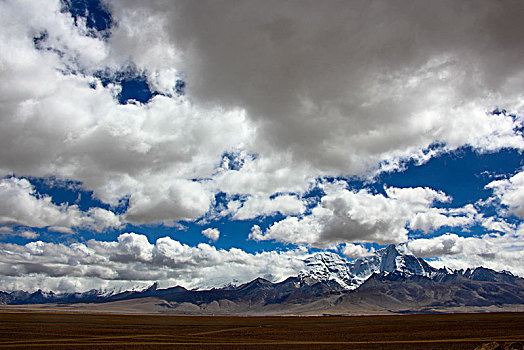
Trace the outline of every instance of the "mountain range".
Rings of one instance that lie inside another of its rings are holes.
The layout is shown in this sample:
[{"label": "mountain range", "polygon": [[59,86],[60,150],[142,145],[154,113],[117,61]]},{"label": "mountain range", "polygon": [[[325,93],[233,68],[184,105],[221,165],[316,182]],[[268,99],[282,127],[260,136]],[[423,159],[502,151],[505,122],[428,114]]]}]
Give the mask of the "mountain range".
[{"label": "mountain range", "polygon": [[58,293],[38,291],[33,293],[22,291],[0,292],[0,305],[30,305],[39,304],[43,307],[54,307],[64,309],[116,312],[138,312],[192,314],[257,315],[292,315],[407,313],[477,311],[518,310],[524,311],[524,280],[505,271],[498,272],[482,267],[464,270],[436,269],[410,252],[405,245],[390,245],[369,255],[349,262],[336,254],[327,252],[318,253],[304,261],[306,268],[296,276],[290,277],[281,282],[273,283],[262,278],[237,286],[229,286],[207,290],[189,290],[179,286],[160,290],[156,283],[144,290],[113,293],[105,293],[95,290],[82,293]]}]

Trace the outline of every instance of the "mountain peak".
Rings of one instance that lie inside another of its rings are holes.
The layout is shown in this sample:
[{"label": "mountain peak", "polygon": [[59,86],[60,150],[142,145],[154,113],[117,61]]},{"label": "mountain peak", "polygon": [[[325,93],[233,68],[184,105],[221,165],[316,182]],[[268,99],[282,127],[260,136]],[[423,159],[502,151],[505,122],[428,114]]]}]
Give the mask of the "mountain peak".
[{"label": "mountain peak", "polygon": [[237,287],[236,289],[240,291],[245,290],[262,287],[272,286],[272,282],[260,277],[257,278],[249,282],[243,284]]},{"label": "mountain peak", "polygon": [[305,260],[306,269],[300,273],[299,277],[304,278],[309,277],[321,282],[334,280],[344,288],[350,288],[346,281],[351,279],[350,272],[348,268],[348,261],[335,253],[329,252],[319,252],[310,257]]},{"label": "mountain peak", "polygon": [[322,251],[324,252],[318,252],[306,260],[307,263],[314,263],[314,261],[317,261],[329,264],[330,263],[339,263],[343,262],[343,263],[347,262],[346,259],[335,253],[327,251]]},{"label": "mountain peak", "polygon": [[511,273],[507,271],[503,271],[499,272],[481,266],[474,268],[469,268],[464,271],[461,270],[457,272],[466,278],[477,281],[496,282],[500,282],[513,284],[517,281],[522,281],[522,279],[516,277]]},{"label": "mountain peak", "polygon": [[417,257],[409,250],[406,244],[402,244],[396,245],[392,244],[379,250],[370,256],[358,258],[350,262],[346,260],[337,254],[330,252],[317,253],[311,257],[305,260],[306,266],[306,270],[301,273],[302,276],[306,276],[322,281],[335,281],[341,285],[344,289],[355,289],[374,273],[395,273],[406,276],[418,275],[422,276],[429,277],[435,274],[436,270],[427,264],[424,260]]},{"label": "mountain peak", "polygon": [[380,249],[388,252],[397,252],[398,254],[397,246],[394,244],[390,244],[384,248]]},{"label": "mountain peak", "polygon": [[384,248],[377,250],[376,253],[381,254],[399,256],[416,256],[409,249],[405,243],[400,243],[402,244],[391,244],[387,246]]},{"label": "mountain peak", "polygon": [[145,290],[143,291],[146,292],[153,292],[157,290],[159,285],[158,282],[154,282],[152,285]]}]

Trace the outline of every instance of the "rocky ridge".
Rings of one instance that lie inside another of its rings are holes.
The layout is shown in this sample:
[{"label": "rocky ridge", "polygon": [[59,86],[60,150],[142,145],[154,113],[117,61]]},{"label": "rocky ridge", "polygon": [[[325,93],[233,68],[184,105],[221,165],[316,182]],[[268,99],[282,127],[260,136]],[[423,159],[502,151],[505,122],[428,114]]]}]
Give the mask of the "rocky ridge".
[{"label": "rocky ridge", "polygon": [[306,269],[299,274],[303,277],[310,277],[320,281],[325,281],[330,280],[335,281],[345,289],[350,290],[356,289],[374,274],[385,273],[396,273],[406,277],[411,276],[423,276],[429,278],[434,278],[455,272],[447,269],[436,269],[432,267],[424,260],[415,256],[404,244],[399,245],[390,245],[373,253],[370,256],[362,257],[350,262],[344,259],[335,253],[325,252],[318,253],[306,260]]},{"label": "rocky ridge", "polygon": [[94,290],[83,293],[70,293],[58,294],[40,291],[32,293],[17,291],[9,293],[0,292],[0,304],[8,305],[49,304],[53,303],[77,309],[86,305],[96,309],[98,304],[104,312],[116,308],[122,312],[122,305],[127,305],[125,312],[137,312],[137,304],[149,313],[248,315],[277,315],[300,314],[308,315],[331,314],[344,314],[483,311],[507,309],[524,309],[524,280],[507,272],[498,272],[482,267],[464,270],[436,269],[414,255],[403,245],[391,245],[368,256],[349,262],[336,254],[327,252],[318,253],[305,261],[306,267],[300,274],[276,283],[261,278],[236,286],[232,285],[208,290],[191,290],[178,286],[161,290],[156,283],[144,290],[133,290],[116,293],[104,293]]}]

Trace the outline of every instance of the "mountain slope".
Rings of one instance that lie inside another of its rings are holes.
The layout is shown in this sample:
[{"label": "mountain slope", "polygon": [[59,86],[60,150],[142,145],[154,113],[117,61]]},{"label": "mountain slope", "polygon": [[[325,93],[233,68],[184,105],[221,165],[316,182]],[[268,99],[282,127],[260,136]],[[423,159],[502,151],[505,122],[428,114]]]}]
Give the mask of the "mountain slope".
[{"label": "mountain slope", "polygon": [[348,314],[426,312],[445,312],[490,310],[511,307],[512,310],[524,309],[524,280],[507,272],[497,272],[483,267],[457,271],[432,268],[423,260],[414,256],[404,245],[396,246],[391,245],[369,256],[349,262],[334,253],[318,253],[306,261],[307,268],[298,275],[277,283],[260,278],[241,285],[205,290],[188,290],[179,286],[159,290],[157,283],[141,291],[129,291],[113,294],[106,294],[93,290],[88,292],[58,294],[39,291],[32,293],[17,291],[9,293],[0,292],[0,304],[15,305],[60,303],[60,308],[83,309],[122,312],[151,312],[183,314],[270,315],[304,314],[308,315],[329,314]]},{"label": "mountain slope", "polygon": [[381,249],[366,257],[359,258],[351,262],[347,261],[336,254],[327,252],[318,253],[306,260],[306,270],[300,273],[304,277],[308,276],[321,281],[326,281],[330,280],[335,281],[341,285],[344,289],[353,290],[357,288],[373,274],[386,272],[390,274],[394,272],[406,276],[410,276],[417,275],[431,278],[449,273],[445,270],[439,270],[432,267],[422,259],[417,257],[404,245],[390,245],[385,248]]},{"label": "mountain slope", "polygon": [[422,276],[402,276],[396,273],[381,273],[372,275],[367,281],[354,291],[341,296],[338,302],[339,310],[352,310],[355,306],[370,305],[376,308],[396,312],[443,312],[458,309],[465,311],[477,308],[498,307],[513,305],[524,308],[524,287],[522,280],[517,283],[507,283],[471,280],[456,274],[444,281],[438,281]]}]

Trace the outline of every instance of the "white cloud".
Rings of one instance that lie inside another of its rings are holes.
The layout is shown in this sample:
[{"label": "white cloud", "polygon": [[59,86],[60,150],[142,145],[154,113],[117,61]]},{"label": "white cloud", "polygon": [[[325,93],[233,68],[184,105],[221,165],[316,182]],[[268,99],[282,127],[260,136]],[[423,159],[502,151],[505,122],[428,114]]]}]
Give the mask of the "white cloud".
[{"label": "white cloud", "polygon": [[[156,95],[147,105],[135,104],[119,105],[115,98],[119,88],[111,84],[104,88],[99,79],[88,75],[97,70],[119,71],[129,64],[129,58],[115,54],[113,43],[82,35],[69,15],[59,11],[60,3],[47,4],[25,1],[0,3],[1,20],[11,24],[1,31],[2,45],[0,61],[3,68],[0,89],[3,95],[0,111],[2,126],[0,133],[0,174],[16,174],[40,177],[54,176],[58,178],[79,181],[85,189],[92,190],[99,199],[110,204],[117,204],[122,198],[129,197],[131,205],[127,218],[135,224],[199,218],[209,209],[215,186],[203,186],[193,180],[212,176],[222,154],[227,150],[247,145],[252,131],[241,109],[206,108],[193,105],[181,98]],[[45,49],[36,50],[32,38],[47,30],[47,38],[41,42]],[[166,86],[169,74],[151,68],[157,75],[157,85]],[[61,74],[70,67],[82,71],[87,75]],[[93,58],[97,52],[102,53],[100,57]]]},{"label": "white cloud", "polygon": [[259,225],[253,225],[248,236],[248,239],[257,241],[264,240],[264,236],[262,231]]},{"label": "white cloud", "polygon": [[[142,62],[146,52],[156,53],[159,40],[177,53],[179,68],[188,78],[188,95],[196,103],[245,108],[249,118],[257,124],[257,151],[284,150],[292,155],[293,165],[307,163],[320,173],[363,173],[384,160],[393,163],[400,158],[420,155],[420,150],[435,142],[446,143],[450,149],[466,144],[484,150],[494,150],[504,146],[522,148],[523,140],[513,132],[514,123],[510,118],[485,114],[499,104],[515,111],[522,109],[522,39],[515,35],[522,29],[516,14],[524,5],[510,1],[494,4],[489,1],[471,1],[458,5],[454,2],[392,4],[387,1],[321,5],[314,2],[242,2],[228,1],[217,4],[211,1],[175,3],[153,1],[146,3],[113,0],[117,20],[130,28],[137,20],[137,14],[161,25],[161,35],[150,43],[141,40],[159,31],[123,33],[118,38],[120,47],[126,47],[129,55]],[[162,65],[153,58],[148,62],[153,66]]]},{"label": "white cloud", "polygon": [[209,228],[202,231],[202,234],[213,241],[217,241],[220,235],[220,231],[218,229],[214,228]]},{"label": "white cloud", "polygon": [[19,235],[27,239],[35,239],[39,237],[39,234],[33,231],[26,230],[22,230],[24,231],[17,232],[17,235]]},{"label": "white cloud", "polygon": [[156,281],[163,287],[181,285],[187,288],[208,288],[234,281],[241,283],[249,281],[257,277],[263,277],[277,282],[291,275],[295,275],[304,267],[302,259],[308,254],[298,249],[286,252],[268,252],[251,254],[235,248],[228,250],[219,250],[207,244],[200,244],[196,247],[189,246],[167,237],[160,238],[152,245],[145,236],[133,233],[126,233],[119,236],[117,242],[107,242],[92,240],[85,243],[62,244],[46,243],[39,241],[24,245],[8,244],[0,244],[0,267],[3,290],[23,289],[28,290],[40,289],[59,291],[86,290],[92,288],[129,288],[133,286],[146,286]]},{"label": "white cloud", "polygon": [[385,194],[374,194],[365,189],[354,191],[346,190],[344,182],[324,186],[325,195],[318,206],[313,209],[311,214],[301,217],[289,217],[273,224],[262,234],[252,234],[253,239],[266,240],[273,239],[285,242],[300,244],[307,244],[322,247],[335,243],[352,242],[376,242],[382,244],[406,242],[408,235],[407,225],[412,224],[412,228],[428,230],[447,225],[452,226],[468,223],[470,219],[453,216],[474,210],[470,208],[459,210],[457,214],[452,210],[437,210],[436,214],[431,207],[434,201],[450,201],[449,197],[442,192],[427,188],[385,188]]},{"label": "white cloud", "polygon": [[305,163],[297,164],[295,163],[291,154],[276,152],[268,149],[268,153],[260,154],[254,159],[246,158],[240,170],[228,171],[218,171],[214,177],[213,183],[216,188],[227,193],[238,194],[238,193],[265,197],[278,193],[301,193],[308,189],[309,185],[315,181],[315,177],[319,175],[314,173],[309,164]]},{"label": "white cloud", "polygon": [[425,209],[431,204],[435,201],[446,203],[447,202],[451,202],[451,197],[447,195],[443,192],[434,190],[426,187],[406,188],[401,188],[392,187],[384,189],[388,197],[402,202],[410,203],[411,208],[415,211]]},{"label": "white cloud", "polygon": [[244,220],[255,218],[259,216],[267,216],[278,212],[285,216],[300,214],[305,211],[305,206],[304,202],[294,195],[281,195],[273,198],[258,196],[253,196],[247,199],[239,209],[233,214],[233,219]]},{"label": "white cloud", "polygon": [[39,228],[47,227],[51,230],[58,232],[72,233],[72,228],[88,228],[100,232],[110,229],[121,227],[123,224],[120,217],[109,211],[101,208],[91,208],[88,212],[83,212],[75,205],[59,205],[53,204],[50,196],[39,196],[29,181],[25,179],[12,177],[0,180],[0,225],[25,226]]},{"label": "white cloud", "polygon": [[129,222],[141,224],[156,222],[169,222],[181,220],[193,220],[204,215],[209,209],[212,202],[212,194],[208,191],[198,182],[183,180],[164,180],[154,184],[147,184],[147,187],[132,194],[129,200],[129,208],[124,216]]},{"label": "white cloud", "polygon": [[134,233],[125,233],[118,236],[118,242],[114,250],[111,252],[110,259],[115,261],[126,262],[152,262],[153,245],[150,244],[146,236]]},{"label": "white cloud", "polygon": [[347,257],[351,259],[363,257],[371,255],[374,251],[373,250],[369,250],[364,247],[360,245],[354,244],[346,244],[343,249],[342,253]]},{"label": "white cloud", "polygon": [[81,213],[77,206],[58,206],[52,203],[50,197],[46,196],[38,198],[33,187],[30,182],[24,179],[12,178],[0,179],[0,223],[4,225],[20,225],[32,227],[59,226],[66,227],[79,226],[81,223]]},{"label": "white cloud", "polygon": [[514,175],[508,179],[497,180],[490,183],[485,187],[493,190],[494,197],[499,200],[502,205],[506,207],[509,213],[515,215],[520,218],[524,218],[524,170]]},{"label": "white cloud", "polygon": [[123,227],[124,223],[121,217],[113,212],[100,208],[91,208],[87,211],[84,223],[80,226],[92,229],[98,232],[104,232],[109,229]]},{"label": "white cloud", "polygon": [[504,234],[488,234],[478,237],[462,237],[455,234],[447,234],[427,239],[416,239],[408,242],[409,249],[417,256],[428,258],[438,258],[429,262],[436,267],[441,267],[446,266],[453,269],[464,269],[474,267],[482,266],[499,271],[504,270],[508,270],[520,276],[524,276],[524,270],[522,263],[524,258],[522,227],[518,231]]},{"label": "white cloud", "polygon": [[[445,235],[427,239],[418,239],[410,241],[408,245],[410,250],[416,255],[420,257],[431,258],[439,257],[445,255],[456,255],[463,252],[463,246],[467,238],[461,237],[455,234],[447,234]],[[477,239],[471,238],[470,240],[478,241]]]},{"label": "white cloud", "polygon": [[[30,183],[20,178],[2,179],[0,185],[0,226],[20,225],[69,233],[79,227],[102,232],[127,222],[138,224],[162,223],[175,226],[177,220],[195,221],[214,211],[214,194],[241,195],[245,203],[230,202],[221,214],[244,220],[279,212],[288,217],[263,232],[255,224],[249,237],[256,240],[275,239],[284,242],[324,246],[340,242],[401,242],[407,240],[407,228],[427,233],[445,226],[469,226],[479,222],[489,229],[509,233],[513,228],[499,220],[481,217],[472,206],[455,209],[434,208],[434,201],[450,201],[446,194],[427,188],[388,188],[384,194],[327,187],[322,203],[307,215],[300,197],[320,176],[368,176],[398,168],[405,158],[423,162],[443,151],[469,144],[478,151],[493,151],[506,147],[524,149],[524,139],[514,131],[524,119],[524,42],[520,17],[524,3],[511,1],[468,0],[393,4],[388,1],[344,3],[225,1],[221,2],[107,1],[116,23],[108,40],[86,36],[85,24],[75,25],[70,15],[60,11],[60,1],[0,0],[0,95],[0,176],[52,177],[76,181],[106,204],[116,205],[123,199],[129,199],[128,211],[121,216],[97,207],[83,213],[76,205],[55,205],[49,196],[37,197]],[[104,86],[94,71],[121,72],[131,66],[144,73],[150,85],[162,92],[146,104],[117,104],[118,84]],[[153,264],[156,259],[179,260],[161,254],[144,239],[130,235],[121,237],[122,242],[91,243],[102,250],[119,244],[119,263],[107,252],[99,256],[116,264]],[[523,174],[487,185],[509,213],[524,218]],[[73,271],[80,285],[88,285],[84,272],[103,280],[121,272],[103,265],[96,267],[66,267],[58,272]],[[216,255],[211,247],[191,248],[165,240],[159,243],[213,259]],[[244,158],[239,170],[222,165],[225,153],[235,151]],[[176,97],[173,84],[181,77],[187,81],[187,96]],[[517,114],[515,118],[486,113],[499,106]],[[161,275],[165,272],[140,270],[142,278]],[[33,37],[47,34],[36,49]],[[426,150],[434,143],[443,144],[443,150]]]},{"label": "white cloud", "polygon": [[20,236],[27,239],[34,239],[40,236],[37,232],[36,232],[24,229],[19,230],[15,230],[12,226],[0,226],[0,235]]},{"label": "white cloud", "polygon": [[507,222],[504,220],[499,218],[489,217],[487,218],[482,218],[481,223],[482,226],[487,229],[491,231],[495,231],[505,233],[510,233],[515,231],[516,229],[515,225]]},{"label": "white cloud", "polygon": [[0,226],[0,234],[5,235],[10,235],[14,234],[14,230],[13,227],[9,226]]},{"label": "white cloud", "polygon": [[445,226],[466,228],[474,224],[481,219],[473,205],[469,204],[462,208],[430,208],[416,213],[413,218],[410,219],[409,228],[413,230],[420,230],[427,233]]},{"label": "white cloud", "polygon": [[[116,23],[108,40],[86,36],[84,23],[76,27],[70,15],[60,12],[60,2],[42,4],[35,1],[2,1],[0,18],[5,25],[0,34],[1,92],[0,173],[41,177],[50,176],[78,181],[105,203],[114,204],[127,196],[132,200],[127,219],[137,224],[199,219],[209,210],[214,193],[243,194],[262,199],[278,193],[303,193],[315,179],[324,175],[371,175],[378,169],[394,169],[403,158],[427,159],[434,153],[421,151],[436,142],[445,144],[448,150],[467,144],[482,150],[495,150],[504,147],[523,148],[524,142],[512,129],[522,120],[485,113],[498,105],[521,114],[523,62],[517,20],[509,21],[521,5],[495,6],[488,1],[471,12],[451,1],[435,4],[393,6],[385,0],[372,6],[364,2],[348,6],[276,2],[271,4],[224,2],[220,7],[212,2],[182,3],[122,1],[107,1]],[[116,72],[130,65],[147,75],[150,85],[168,94],[155,96],[148,104],[119,105],[114,98],[120,88],[110,83],[106,88],[91,73],[100,70]],[[283,211],[284,215],[301,213],[301,204],[288,198],[287,203],[249,204],[237,214],[243,218],[253,217],[251,209]],[[237,170],[219,169],[223,153],[233,150],[256,155]],[[182,73],[187,82],[187,97],[175,97],[173,86]],[[46,31],[41,50],[34,48],[33,38]],[[206,181],[190,185],[196,178]],[[79,71],[86,75],[61,73]]]}]

